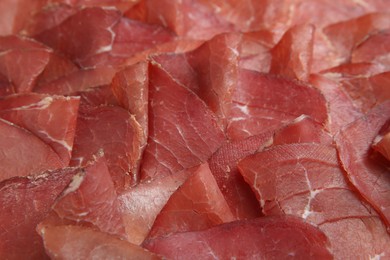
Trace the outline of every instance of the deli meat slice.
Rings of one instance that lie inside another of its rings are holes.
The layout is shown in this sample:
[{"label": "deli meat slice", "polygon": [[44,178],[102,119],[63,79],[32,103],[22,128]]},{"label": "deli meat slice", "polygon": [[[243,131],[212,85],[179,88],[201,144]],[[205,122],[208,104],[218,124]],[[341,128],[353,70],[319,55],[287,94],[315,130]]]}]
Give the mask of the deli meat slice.
[{"label": "deli meat slice", "polygon": [[214,178],[207,163],[200,166],[175,193],[173,193],[157,217],[147,239],[152,239],[156,237],[168,235],[174,233],[188,231],[195,231],[209,228],[219,224],[233,221],[235,219]]},{"label": "deli meat slice", "polygon": [[76,122],[79,105],[79,97],[73,97],[53,96],[30,93],[28,94],[22,94],[10,95],[0,100],[0,117],[31,132],[51,147],[61,160],[63,166],[67,166],[70,160],[72,151],[73,143],[76,127]]},{"label": "deli meat slice", "polygon": [[297,218],[289,217],[275,217],[261,218],[250,220],[243,220],[220,225],[203,231],[178,233],[163,237],[158,238],[145,242],[144,246],[151,251],[159,254],[170,259],[191,259],[195,258],[204,259],[283,259],[293,257],[299,259],[334,259],[327,248],[327,240],[323,233],[314,227]]},{"label": "deli meat slice", "polygon": [[1,209],[0,214],[0,254],[3,259],[47,259],[41,239],[35,230],[37,224],[41,222],[48,214],[51,210],[51,206],[57,197],[70,182],[72,178],[81,170],[69,168],[44,173],[38,176],[32,177],[18,177],[7,180],[0,183],[0,205]]},{"label": "deli meat slice", "polygon": [[335,139],[339,153],[340,159],[350,181],[364,198],[378,211],[383,218],[388,228],[390,228],[390,185],[389,162],[372,150],[371,146],[375,138],[380,132],[382,128],[386,129],[389,123],[390,107],[390,102],[388,101],[371,110],[368,114],[358,119],[345,127],[336,135]]},{"label": "deli meat slice", "polygon": [[381,135],[381,134],[379,135],[374,139],[373,148],[379,152],[386,158],[390,161],[390,132],[385,133],[387,134]]},{"label": "deli meat slice", "polygon": [[53,259],[67,259],[71,260],[76,259],[156,259],[161,259],[160,257],[139,246],[135,245],[103,232],[86,227],[67,225],[48,225],[42,224],[37,227],[37,230],[42,237],[47,254]]},{"label": "deli meat slice", "polygon": [[141,174],[141,179],[146,179],[173,174],[181,170],[195,166],[207,161],[212,154],[218,149],[224,139],[224,135],[221,129],[217,125],[216,118],[203,101],[199,98],[191,91],[183,85],[177,83],[173,78],[157,65],[150,65],[149,106],[149,141],[144,153]]}]

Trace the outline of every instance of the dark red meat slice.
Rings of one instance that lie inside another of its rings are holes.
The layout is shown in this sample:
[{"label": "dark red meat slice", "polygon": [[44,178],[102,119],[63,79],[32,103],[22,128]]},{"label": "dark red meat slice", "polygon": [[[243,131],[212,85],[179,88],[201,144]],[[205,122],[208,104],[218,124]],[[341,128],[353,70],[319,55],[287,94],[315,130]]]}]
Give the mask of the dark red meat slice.
[{"label": "dark red meat slice", "polygon": [[108,170],[105,159],[102,155],[98,155],[95,161],[86,166],[81,174],[76,176],[57,200],[53,208],[59,217],[71,220],[77,222],[87,222],[92,224],[97,227],[100,231],[120,236],[126,238],[125,230],[119,208],[119,203],[115,189],[114,183],[112,181],[110,173]]},{"label": "dark red meat slice", "polygon": [[214,178],[207,163],[200,166],[186,181],[178,190],[173,193],[157,217],[147,239],[151,239],[156,237],[169,235],[169,234],[187,231],[194,231],[206,229],[222,223],[231,222],[235,219]]},{"label": "dark red meat slice", "polygon": [[367,115],[360,118],[342,129],[335,137],[336,142],[339,153],[340,159],[350,181],[357,189],[362,196],[380,213],[389,229],[390,223],[390,185],[389,162],[372,152],[371,145],[380,130],[388,124],[390,112],[390,102],[388,101],[372,109]]},{"label": "dark red meat slice", "polygon": [[13,123],[29,131],[50,146],[62,161],[61,165],[68,166],[71,156],[76,126],[76,122],[79,104],[79,98],[73,97],[51,96],[31,93],[29,94],[20,94],[8,96],[0,100],[0,117]]},{"label": "dark red meat slice", "polygon": [[35,230],[36,225],[44,219],[50,211],[55,199],[70,182],[73,176],[79,172],[79,169],[63,169],[52,172],[47,172],[39,176],[33,177],[18,177],[7,180],[0,183],[0,243],[0,250],[2,258],[7,259],[47,259],[41,239]]},{"label": "dark red meat slice", "polygon": [[139,125],[131,114],[123,108],[111,106],[86,107],[79,115],[77,121],[76,135],[74,141],[74,148],[70,165],[75,166],[80,166],[85,165],[92,160],[94,156],[99,150],[103,151],[107,160],[107,165],[111,174],[116,189],[120,190],[135,184],[138,180],[138,173],[134,171],[140,159],[140,139],[142,135]]},{"label": "dark red meat slice", "polygon": [[154,239],[144,243],[145,247],[151,251],[162,255],[170,259],[190,259],[194,258],[205,259],[248,259],[252,258],[257,259],[285,259],[291,257],[302,259],[314,258],[317,259],[333,259],[327,248],[327,239],[321,231],[297,218],[287,217],[271,217],[269,218],[260,218],[252,220],[243,220],[217,226],[204,231],[179,233],[164,237]]},{"label": "dark red meat slice", "polygon": [[157,65],[152,64],[150,68],[149,113],[149,141],[144,153],[143,162],[141,172],[141,179],[146,179],[173,174],[183,169],[190,168],[208,160],[211,155],[218,149],[224,139],[223,133],[217,125],[215,117],[202,100],[197,97],[193,92],[178,83],[168,74]]},{"label": "dark red meat slice", "polygon": [[84,111],[84,109],[88,111],[89,107],[106,106],[112,105],[113,106],[119,106],[118,100],[117,99],[112,91],[112,89],[110,85],[101,85],[103,86],[92,87],[94,88],[89,88],[85,90],[73,93],[72,95],[76,96],[80,96],[80,110]]},{"label": "dark red meat slice", "polygon": [[86,227],[67,225],[45,225],[43,224],[38,226],[37,230],[42,237],[47,254],[52,258],[57,259],[111,259],[159,259],[161,258],[139,246],[129,243],[114,236]]},{"label": "dark red meat slice", "polygon": [[176,174],[167,176],[163,178],[156,179],[150,182],[144,182],[137,185],[120,194],[118,198],[120,202],[122,216],[128,236],[128,240],[133,243],[138,245],[142,243],[148,234],[153,224],[156,217],[168,200],[171,195],[176,191],[178,187],[182,185],[189,176],[198,170],[199,166],[197,166],[192,168],[184,170]]},{"label": "dark red meat slice", "polygon": [[0,143],[2,144],[0,147],[0,181],[13,177],[18,176],[36,175],[43,171],[61,168],[66,166],[54,150],[47,144],[35,135],[28,131],[3,119],[0,119]]}]

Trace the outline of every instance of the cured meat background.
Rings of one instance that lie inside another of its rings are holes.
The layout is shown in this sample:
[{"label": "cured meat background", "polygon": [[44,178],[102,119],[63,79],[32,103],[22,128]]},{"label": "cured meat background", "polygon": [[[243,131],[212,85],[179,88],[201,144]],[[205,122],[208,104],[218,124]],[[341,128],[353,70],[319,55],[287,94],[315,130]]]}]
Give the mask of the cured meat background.
[{"label": "cured meat background", "polygon": [[388,0],[244,0],[103,0],[1,0],[0,5],[0,259],[7,259],[229,259],[390,259],[390,4]]}]

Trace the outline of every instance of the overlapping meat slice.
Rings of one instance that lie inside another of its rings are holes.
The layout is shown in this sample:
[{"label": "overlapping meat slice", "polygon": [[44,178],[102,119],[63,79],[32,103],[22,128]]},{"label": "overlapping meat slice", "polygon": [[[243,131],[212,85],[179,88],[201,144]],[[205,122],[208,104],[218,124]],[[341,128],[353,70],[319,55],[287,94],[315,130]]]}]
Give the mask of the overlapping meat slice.
[{"label": "overlapping meat slice", "polygon": [[30,93],[28,94],[18,94],[8,96],[0,100],[0,117],[29,131],[50,146],[59,158],[62,166],[67,166],[70,160],[72,151],[74,135],[75,135],[76,123],[79,104],[79,98],[73,97],[53,96]]},{"label": "overlapping meat slice", "polygon": [[374,140],[373,147],[376,151],[380,152],[383,156],[389,160],[390,160],[390,128],[387,133],[381,134],[378,135]]},{"label": "overlapping meat slice", "polygon": [[94,161],[89,163],[80,174],[74,177],[69,185],[57,200],[53,208],[60,218],[67,219],[80,223],[86,222],[92,224],[101,231],[119,236],[125,238],[125,230],[119,210],[119,203],[115,189],[114,183],[112,181],[110,173],[107,168],[106,161],[103,155],[99,154]]},{"label": "overlapping meat slice", "polygon": [[208,160],[211,155],[218,149],[224,139],[224,134],[217,125],[216,118],[208,108],[205,103],[186,87],[178,83],[168,74],[156,64],[151,64],[150,68],[149,101],[149,137],[148,144],[145,150],[141,172],[141,179],[146,179],[173,174],[183,169],[190,168]]},{"label": "overlapping meat slice", "polygon": [[152,239],[161,236],[165,236],[174,233],[189,231],[194,231],[206,229],[217,225],[235,220],[231,211],[213,176],[207,163],[200,166],[186,181],[178,190],[173,193],[157,217],[149,234],[147,239]]},{"label": "overlapping meat slice", "polygon": [[42,224],[38,226],[37,230],[42,237],[47,254],[52,258],[57,259],[130,259],[161,259],[158,256],[137,245],[132,244],[103,232],[86,227],[67,225],[48,225]]},{"label": "overlapping meat slice", "polygon": [[335,137],[336,142],[339,153],[340,159],[350,181],[364,198],[380,213],[388,227],[390,226],[390,185],[389,162],[371,150],[371,145],[375,138],[380,133],[380,129],[388,127],[390,111],[390,102],[388,101],[371,110],[368,114],[356,120],[342,129]]},{"label": "overlapping meat slice", "polygon": [[158,214],[164,206],[172,194],[184,183],[187,178],[198,170],[199,166],[196,166],[189,169],[184,170],[173,175],[169,175],[165,177],[156,179],[150,182],[144,182],[140,183],[136,186],[129,189],[119,195],[120,206],[123,220],[125,224],[126,232],[128,235],[128,239],[130,242],[138,245],[142,243],[147,236]]},{"label": "overlapping meat slice", "polygon": [[229,122],[227,132],[229,137],[234,140],[241,139],[275,129],[279,127],[283,124],[303,114],[309,115],[315,121],[321,124],[325,124],[327,120],[327,111],[325,99],[319,91],[305,84],[270,75],[242,69],[239,72],[238,84],[232,98],[231,110],[228,118]]},{"label": "overlapping meat slice", "polygon": [[[332,251],[336,259],[347,259],[359,257],[372,257],[376,255],[389,255],[390,251],[387,246],[390,241],[390,237],[387,233],[384,225],[374,210],[362,200],[349,185],[339,165],[335,147],[326,145],[313,144],[290,144],[275,146],[269,149],[246,158],[239,163],[239,170],[255,192],[262,206],[264,215],[282,215],[286,214],[298,216],[318,226],[327,236],[331,244]],[[355,234],[353,240],[349,235],[347,239],[341,239],[340,234],[341,230]]]},{"label": "overlapping meat slice", "polygon": [[162,255],[170,259],[189,259],[193,258],[210,259],[277,259],[283,259],[291,257],[302,259],[312,258],[319,259],[333,259],[327,248],[327,240],[323,233],[314,227],[296,218],[290,217],[269,217],[250,220],[242,220],[217,226],[203,231],[178,233],[154,239],[146,242],[144,246],[151,251]]},{"label": "overlapping meat slice", "polygon": [[97,107],[85,107],[80,113],[77,120],[77,124],[76,133],[74,141],[74,148],[70,165],[75,166],[81,166],[87,164],[99,150],[103,150],[107,161],[107,165],[112,177],[115,186],[118,191],[137,183],[138,179],[138,174],[135,170],[139,162],[141,156],[140,151],[142,133],[138,123],[132,115],[126,110],[120,107],[112,106],[99,106]]},{"label": "overlapping meat slice", "polygon": [[0,183],[0,239],[0,249],[2,258],[9,259],[47,259],[41,239],[35,230],[37,224],[41,222],[47,215],[50,211],[52,205],[57,197],[71,181],[72,177],[78,173],[80,169],[63,169],[52,172],[47,172],[41,175],[34,177],[18,177],[7,180]]}]

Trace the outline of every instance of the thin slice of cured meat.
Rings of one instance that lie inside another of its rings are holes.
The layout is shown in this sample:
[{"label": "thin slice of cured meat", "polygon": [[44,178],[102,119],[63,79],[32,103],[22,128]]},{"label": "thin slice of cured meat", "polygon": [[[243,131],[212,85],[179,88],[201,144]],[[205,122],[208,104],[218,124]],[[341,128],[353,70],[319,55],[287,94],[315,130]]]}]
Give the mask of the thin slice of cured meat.
[{"label": "thin slice of cured meat", "polygon": [[38,137],[52,148],[61,160],[63,166],[67,166],[70,160],[75,132],[77,116],[79,105],[79,98],[73,97],[53,96],[31,93],[27,94],[22,94],[10,95],[0,100],[0,117],[13,123],[14,124],[26,129]]},{"label": "thin slice of cured meat", "polygon": [[373,148],[377,151],[381,153],[382,155],[390,161],[390,132],[387,133],[383,135],[378,135],[375,139],[373,144]]},{"label": "thin slice of cured meat", "polygon": [[0,143],[2,144],[0,147],[0,180],[4,180],[12,177],[19,176],[36,175],[46,170],[51,170],[61,168],[66,166],[54,150],[47,144],[35,135],[25,129],[13,124],[10,122],[0,118]]},{"label": "thin slice of cured meat", "polygon": [[339,153],[340,159],[350,181],[356,188],[359,192],[381,215],[388,228],[390,227],[390,185],[389,162],[375,154],[371,148],[373,141],[383,127],[387,128],[390,112],[390,102],[388,101],[371,110],[368,114],[358,119],[345,127],[336,135],[335,139]]},{"label": "thin slice of cured meat", "polygon": [[270,131],[265,133],[247,138],[243,140],[232,141],[226,140],[222,146],[215,152],[209,160],[209,165],[218,185],[226,200],[234,216],[238,219],[248,219],[258,217],[261,215],[261,210],[254,194],[247,183],[244,180],[238,171],[237,166],[238,161],[249,155],[261,150],[272,142],[273,131]]},{"label": "thin slice of cured meat", "polygon": [[119,210],[119,203],[114,185],[107,167],[105,159],[103,155],[97,155],[96,159],[84,168],[82,174],[75,176],[72,181],[57,200],[53,208],[59,217],[71,220],[77,222],[87,222],[92,224],[101,231],[119,236],[125,238],[125,230]]},{"label": "thin slice of cured meat", "polygon": [[88,112],[89,107],[106,106],[119,106],[119,103],[117,99],[112,91],[112,89],[110,85],[101,85],[103,86],[92,87],[94,88],[89,88],[85,90],[72,93],[72,96],[79,96],[80,98],[80,112],[87,110]]},{"label": "thin slice of cured meat", "polygon": [[157,253],[170,259],[189,259],[193,258],[208,259],[275,259],[285,259],[290,257],[294,257],[300,259],[334,259],[327,248],[328,244],[327,239],[321,231],[297,218],[289,217],[269,217],[267,218],[259,218],[251,220],[243,220],[220,225],[203,231],[178,233],[167,236],[154,239],[146,242],[144,246],[151,251]]},{"label": "thin slice of cured meat", "polygon": [[291,28],[284,34],[282,38],[272,50],[271,52],[272,58],[270,73],[277,74],[294,79],[305,81],[307,80],[311,71],[311,67],[313,51],[314,33],[314,25],[298,25]]},{"label": "thin slice of cured meat", "polygon": [[275,76],[242,69],[239,72],[238,85],[233,95],[227,132],[229,137],[234,140],[245,138],[278,128],[283,124],[288,122],[303,114],[310,116],[315,121],[321,124],[326,124],[328,115],[325,98],[318,90],[303,83],[296,82]]},{"label": "thin slice of cured meat", "polygon": [[[390,241],[390,237],[387,233],[384,225],[375,211],[361,199],[349,185],[339,165],[336,150],[334,146],[306,143],[308,144],[291,144],[275,146],[270,149],[246,158],[239,163],[239,170],[255,192],[262,206],[264,215],[294,215],[302,218],[318,226],[329,239],[333,253],[336,259],[353,259],[363,256],[367,258],[377,255],[389,255],[390,251],[387,246]],[[341,239],[337,230],[347,225],[352,233],[356,233],[354,239]],[[362,226],[362,222],[367,224]]]},{"label": "thin slice of cured meat", "polygon": [[218,149],[224,139],[224,135],[221,129],[217,125],[216,119],[212,112],[208,109],[205,103],[186,87],[177,83],[173,78],[157,65],[150,65],[149,104],[149,141],[144,153],[141,174],[142,180],[173,174],[181,170],[195,166],[207,161],[212,154]]},{"label": "thin slice of cured meat", "polygon": [[235,219],[214,178],[207,163],[200,166],[186,181],[178,190],[173,193],[157,217],[149,234],[147,239],[152,239],[156,237],[169,235],[169,234],[188,231],[194,231],[206,229],[224,223],[231,222]]},{"label": "thin slice of cured meat", "polygon": [[86,227],[67,225],[46,225],[42,224],[37,227],[38,233],[42,236],[47,254],[53,259],[107,259],[161,259],[160,257],[152,253],[141,247],[119,239],[117,237]]},{"label": "thin slice of cured meat", "polygon": [[120,107],[110,106],[99,106],[97,107],[86,107],[79,115],[77,121],[77,125],[71,162],[70,166],[80,166],[85,165],[92,160],[94,156],[99,150],[103,151],[107,160],[107,165],[111,174],[116,189],[120,190],[133,185],[138,182],[138,173],[134,170],[137,166],[140,159],[140,140],[142,133],[138,123],[132,115],[126,110]]},{"label": "thin slice of cured meat", "polygon": [[68,18],[60,24],[37,35],[34,38],[59,52],[63,53],[76,63],[79,64],[84,60],[100,53],[110,51],[116,34],[111,29],[117,24],[120,18],[120,13],[116,9],[93,7],[87,7],[80,10]]},{"label": "thin slice of cured meat", "polygon": [[36,226],[45,218],[51,210],[51,207],[57,197],[70,182],[74,175],[78,173],[80,169],[72,169],[68,168],[46,173],[33,177],[18,177],[7,180],[0,183],[0,205],[1,209],[0,216],[0,256],[4,259],[47,259],[41,239],[35,230]]},{"label": "thin slice of cured meat", "polygon": [[156,179],[149,182],[142,182],[118,195],[122,217],[125,224],[126,232],[128,236],[128,240],[132,243],[139,245],[142,243],[149,233],[158,214],[164,206],[172,194],[184,183],[187,178],[198,170],[199,166],[197,166],[184,170],[173,175],[169,175],[165,177]]}]

